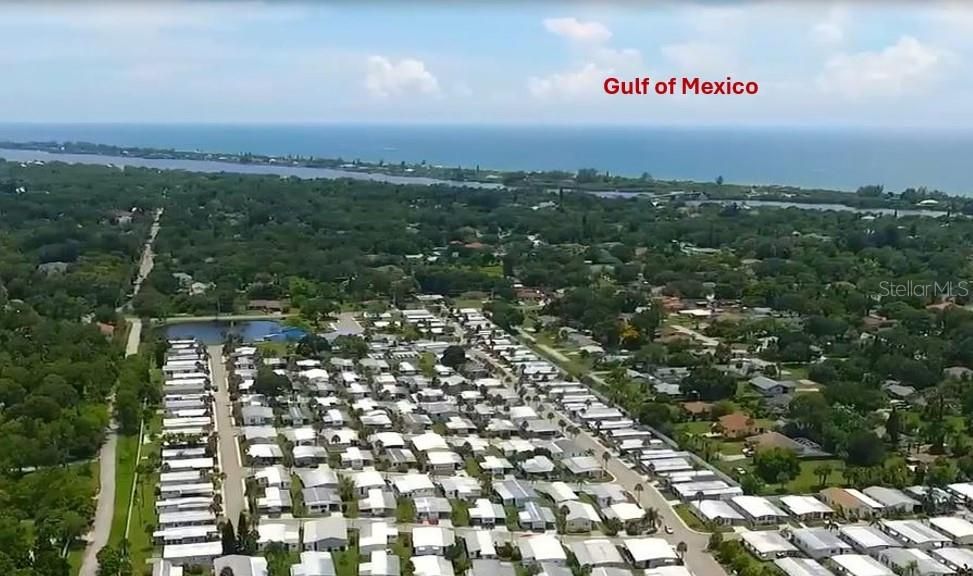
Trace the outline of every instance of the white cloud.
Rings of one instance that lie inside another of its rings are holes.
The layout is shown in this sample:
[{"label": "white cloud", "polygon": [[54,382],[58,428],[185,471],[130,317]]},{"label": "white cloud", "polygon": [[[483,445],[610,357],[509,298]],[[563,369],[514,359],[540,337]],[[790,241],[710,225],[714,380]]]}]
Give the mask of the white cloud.
[{"label": "white cloud", "polygon": [[574,17],[564,17],[560,18],[549,18],[542,21],[547,30],[555,34],[577,42],[582,42],[599,43],[604,42],[611,38],[612,32],[604,24],[594,21],[583,22]]},{"label": "white cloud", "polygon": [[733,49],[723,45],[707,42],[689,42],[685,43],[665,45],[660,48],[662,54],[677,70],[695,75],[729,75],[735,73],[737,64]]},{"label": "white cloud", "polygon": [[630,48],[622,49],[616,49],[609,47],[600,46],[591,52],[592,59],[602,66],[621,71],[630,71],[634,72],[639,71],[643,64],[642,55],[639,50]]},{"label": "white cloud", "polygon": [[845,38],[845,32],[848,21],[848,14],[847,10],[840,6],[833,6],[829,11],[826,18],[814,24],[810,31],[810,35],[813,41],[819,44],[826,45],[832,45],[841,43]]},{"label": "white cloud", "polygon": [[928,85],[949,55],[946,51],[922,43],[912,36],[902,36],[896,43],[876,52],[841,53],[829,59],[817,80],[819,88],[826,93],[835,93],[854,98],[870,94],[895,94],[907,91],[916,91]]},{"label": "white cloud", "polygon": [[537,98],[551,98],[572,99],[581,96],[588,96],[596,94],[601,88],[605,76],[611,73],[611,70],[602,69],[590,62],[585,64],[579,69],[570,72],[556,73],[541,77],[532,77],[528,79],[527,87],[531,95]]},{"label": "white cloud", "polygon": [[439,93],[439,83],[436,77],[426,69],[424,62],[410,58],[405,58],[395,62],[383,56],[374,55],[368,58],[365,87],[371,95],[383,98],[407,92],[415,92],[431,95]]}]

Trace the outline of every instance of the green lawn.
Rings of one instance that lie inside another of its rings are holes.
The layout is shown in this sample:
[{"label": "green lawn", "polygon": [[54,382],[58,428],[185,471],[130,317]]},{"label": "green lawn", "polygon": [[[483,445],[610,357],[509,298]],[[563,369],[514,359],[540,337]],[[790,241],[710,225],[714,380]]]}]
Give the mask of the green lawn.
[{"label": "green lawn", "polygon": [[288,348],[289,346],[287,342],[259,342],[255,345],[264,357],[285,357],[288,353]]},{"label": "green lawn", "polygon": [[686,524],[690,528],[699,532],[704,532],[708,533],[713,531],[713,528],[720,532],[729,532],[733,529],[728,526],[707,526],[692,512],[687,504],[679,504],[674,507],[674,510],[678,515]]},{"label": "green lawn", "polygon": [[332,552],[333,559],[337,576],[358,576],[359,554],[359,550],[357,546],[350,546],[347,550]]},{"label": "green lawn", "polygon": [[395,515],[397,523],[412,523],[416,521],[416,511],[414,503],[411,499],[405,498],[399,498],[397,501],[396,511]]},{"label": "green lawn", "polygon": [[469,506],[465,502],[458,500],[451,501],[452,509],[452,521],[455,526],[469,526],[470,524]]},{"label": "green lawn", "polygon": [[684,504],[678,504],[673,509],[684,522],[692,529],[701,532],[710,532],[707,528],[697,516],[690,510],[688,505]]},{"label": "green lawn", "polygon": [[690,421],[679,423],[675,425],[676,430],[692,435],[702,435],[710,432],[713,426],[713,422],[702,420],[704,421]]},{"label": "green lawn", "polygon": [[291,474],[291,485],[290,492],[292,500],[293,514],[296,517],[302,517],[307,515],[303,499],[302,484],[300,478],[297,474]]},{"label": "green lawn", "polygon": [[464,459],[465,470],[469,476],[476,478],[481,478],[482,472],[477,462],[474,457],[469,456]]},{"label": "green lawn", "polygon": [[[155,489],[158,484],[159,472],[157,471],[151,474],[139,475],[129,532],[129,538],[133,569],[138,572],[146,565],[146,561],[154,555],[155,549],[152,537],[157,521],[157,516],[155,508]],[[143,445],[142,450],[143,461],[160,452],[161,415],[154,415],[146,427],[146,438],[153,438],[152,443]]]},{"label": "green lawn", "polygon": [[808,369],[806,365],[800,364],[785,364],[781,366],[782,379],[795,380],[808,379]]},{"label": "green lawn", "polygon": [[85,548],[83,544],[77,545],[68,551],[67,560],[70,567],[70,574],[73,576],[79,574],[83,560]]},{"label": "green lawn", "polygon": [[842,472],[845,466],[844,461],[835,459],[833,460],[801,461],[801,474],[786,485],[789,492],[799,494],[817,491],[821,488],[819,479],[814,473],[815,468],[826,463],[830,465],[834,471],[828,478],[827,485],[841,485],[844,481]]},{"label": "green lawn", "polygon": [[741,441],[734,441],[732,442],[722,442],[720,446],[719,451],[724,454],[731,455],[742,454],[743,449],[745,446],[745,442]]},{"label": "green lawn", "polygon": [[482,309],[483,305],[483,298],[471,297],[475,295],[470,294],[468,296],[464,294],[453,301],[455,307],[459,309],[467,308]]},{"label": "green lawn", "polygon": [[400,534],[392,544],[392,550],[400,559],[401,568],[404,568],[406,563],[410,561],[412,553],[411,547],[407,543],[407,536]]},{"label": "green lawn", "polygon": [[[844,482],[843,472],[845,465],[844,461],[836,459],[830,460],[818,460],[800,461],[800,474],[786,484],[765,484],[761,494],[768,495],[788,493],[795,494],[803,494],[815,492],[821,489],[819,479],[814,472],[817,467],[827,463],[833,470],[827,480],[827,486],[841,486]],[[737,468],[744,468],[748,474],[752,474],[752,459],[748,459],[732,462],[721,462],[717,465],[726,472],[732,475],[737,476],[733,471]]]},{"label": "green lawn", "polygon": [[118,544],[124,537],[127,516],[137,464],[136,460],[137,456],[139,440],[138,435],[124,436],[119,435],[117,440],[116,453],[116,469],[115,492],[113,515],[109,540],[110,544]]},{"label": "green lawn", "polygon": [[506,516],[506,520],[507,526],[509,530],[519,530],[519,518],[517,509],[513,506],[505,506],[504,508]]}]

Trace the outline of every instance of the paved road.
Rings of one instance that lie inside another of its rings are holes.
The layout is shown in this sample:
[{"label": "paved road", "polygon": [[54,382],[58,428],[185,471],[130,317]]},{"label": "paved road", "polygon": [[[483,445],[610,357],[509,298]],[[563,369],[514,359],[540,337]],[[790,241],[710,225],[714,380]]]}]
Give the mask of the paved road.
[{"label": "paved road", "polygon": [[97,553],[108,543],[114,509],[115,489],[115,474],[117,435],[114,421],[109,428],[106,440],[99,453],[100,471],[100,487],[92,532],[87,537],[88,542],[84,555],[80,572],[80,576],[96,576],[98,567]]},{"label": "paved road", "polygon": [[237,429],[233,421],[232,409],[226,372],[222,357],[222,345],[207,346],[210,356],[211,376],[215,387],[214,402],[218,435],[218,447],[220,468],[224,476],[222,482],[223,504],[224,516],[235,525],[239,517],[240,512],[246,508],[247,504],[244,493],[244,474],[241,464],[236,435]]},{"label": "paved road", "polygon": [[[114,511],[117,437],[116,424],[112,419],[107,433],[106,440],[99,453],[100,475],[100,484],[94,521],[91,531],[86,538],[88,543],[86,547],[79,576],[96,576],[98,567],[97,554],[108,543]],[[152,250],[152,245],[158,233],[162,210],[160,209],[156,214],[140,260],[138,275],[133,286],[133,299],[140,289],[143,281],[152,269],[154,256]],[[142,327],[141,319],[128,316],[129,330],[126,346],[126,356],[138,354]],[[113,397],[109,397],[108,405],[109,413],[113,411]],[[116,310],[121,313],[130,302],[120,307]]]},{"label": "paved road", "polygon": [[[686,525],[659,491],[652,485],[647,477],[632,469],[614,455],[595,437],[582,428],[574,440],[581,448],[592,451],[599,462],[604,462],[601,455],[607,451],[610,457],[607,464],[607,469],[615,478],[618,483],[631,493],[636,494],[635,486],[640,484],[644,487],[638,503],[644,508],[654,508],[658,511],[662,523],[672,528],[674,534],[666,534],[661,530],[658,535],[674,545],[684,541],[687,546],[687,552],[684,557],[684,563],[697,576],[726,576],[725,570],[706,550],[710,535],[694,531]],[[512,388],[517,379],[506,366],[474,348],[473,355],[499,368],[506,376],[503,380],[507,386]],[[570,422],[570,418],[560,411],[559,407],[546,402],[535,403],[535,409],[540,415],[552,411],[561,419]],[[552,357],[563,358],[563,354],[553,351]],[[563,374],[567,373],[563,368],[554,363]]]},{"label": "paved road", "polygon": [[143,252],[140,261],[138,275],[133,284],[132,299],[137,295],[145,279],[153,269],[154,259],[153,245],[160,228],[160,222],[164,209],[160,207],[157,211],[150,229],[149,236],[144,245]]}]

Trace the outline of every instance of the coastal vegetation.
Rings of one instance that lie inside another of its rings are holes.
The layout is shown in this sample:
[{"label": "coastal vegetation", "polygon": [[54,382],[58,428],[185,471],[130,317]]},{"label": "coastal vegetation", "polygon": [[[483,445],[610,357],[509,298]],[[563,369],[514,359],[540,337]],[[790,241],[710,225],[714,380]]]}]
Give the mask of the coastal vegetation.
[{"label": "coastal vegetation", "polygon": [[[682,198],[604,197],[570,190],[629,185],[592,171],[546,177],[502,175],[509,187],[495,190],[343,180],[318,180],[77,165],[0,163],[0,451],[0,566],[40,574],[63,574],[61,547],[70,548],[91,521],[93,485],[86,461],[95,457],[108,419],[107,397],[116,390],[116,416],[125,433],[137,432],[143,402],[153,400],[144,359],[121,360],[119,305],[125,304],[155,209],[165,206],[154,268],[132,308],[141,317],[269,312],[294,316],[299,325],[324,330],[340,311],[355,307],[379,311],[391,304],[410,306],[419,294],[437,294],[456,301],[485,301],[484,310],[502,326],[528,334],[546,353],[565,355],[578,374],[637,417],[711,459],[721,452],[738,456],[728,467],[752,493],[845,482],[851,485],[925,483],[937,485],[973,476],[972,401],[966,383],[973,371],[973,321],[966,281],[973,272],[973,221],[964,215],[966,199],[943,199],[955,212],[939,218],[688,204]],[[809,440],[828,453],[830,470],[780,451],[749,455],[740,438],[725,438],[714,444],[703,438],[731,414],[743,413],[744,429],[766,429],[781,419],[780,433]],[[767,375],[800,382],[786,406],[776,406],[747,387],[751,374],[743,359]],[[880,187],[866,187],[851,196],[866,204],[898,207],[926,196],[889,196]],[[341,337],[330,343],[312,338],[301,345],[315,350],[335,346],[353,356],[365,355],[361,338]],[[664,393],[642,376],[681,373],[679,395]],[[684,400],[713,405],[704,417],[688,414]],[[715,182],[704,187],[711,198],[732,186]],[[256,386],[275,388],[277,382],[262,374]],[[905,400],[891,397],[889,385],[903,392]],[[562,176],[576,183],[558,192]],[[646,176],[641,186],[664,186]]]},{"label": "coastal vegetation", "polygon": [[[109,419],[108,398],[120,373],[130,374],[122,363],[123,324],[115,310],[125,299],[151,219],[148,213],[160,197],[148,181],[102,178],[104,169],[56,166],[24,166],[0,162],[0,566],[9,573],[23,574],[66,575],[73,565],[75,570],[93,512],[98,482],[96,459]],[[137,375],[125,376],[115,413],[124,427],[130,427],[141,411],[142,383]]]}]

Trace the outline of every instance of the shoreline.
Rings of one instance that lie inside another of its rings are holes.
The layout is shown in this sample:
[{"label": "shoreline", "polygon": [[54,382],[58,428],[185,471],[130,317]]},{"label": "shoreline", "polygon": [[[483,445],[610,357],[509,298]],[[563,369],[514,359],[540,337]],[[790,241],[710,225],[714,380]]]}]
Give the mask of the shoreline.
[{"label": "shoreline", "polygon": [[[117,166],[130,166],[149,169],[265,175],[287,177],[335,179],[348,178],[408,185],[442,185],[490,190],[528,189],[589,194],[605,198],[726,203],[778,202],[799,205],[839,205],[865,212],[902,211],[941,213],[962,211],[971,198],[922,189],[912,189],[909,198],[881,191],[869,194],[830,189],[780,185],[752,185],[725,183],[719,178],[713,182],[705,182],[602,175],[593,169],[583,169],[575,173],[556,171],[516,172],[488,169],[450,168],[421,164],[352,161],[330,158],[241,154],[107,145],[81,142],[0,141],[0,160],[6,151],[17,153],[22,157],[6,158],[10,162],[58,162],[115,165],[114,160],[120,160]],[[46,154],[52,158],[26,158],[26,153]],[[921,205],[922,200],[933,204]]]},{"label": "shoreline", "polygon": [[271,321],[280,321],[297,316],[297,314],[255,314],[210,315],[208,316],[176,316],[164,318],[151,318],[152,325],[169,326],[183,324],[187,324],[211,322],[219,322],[223,321],[228,322]]}]

